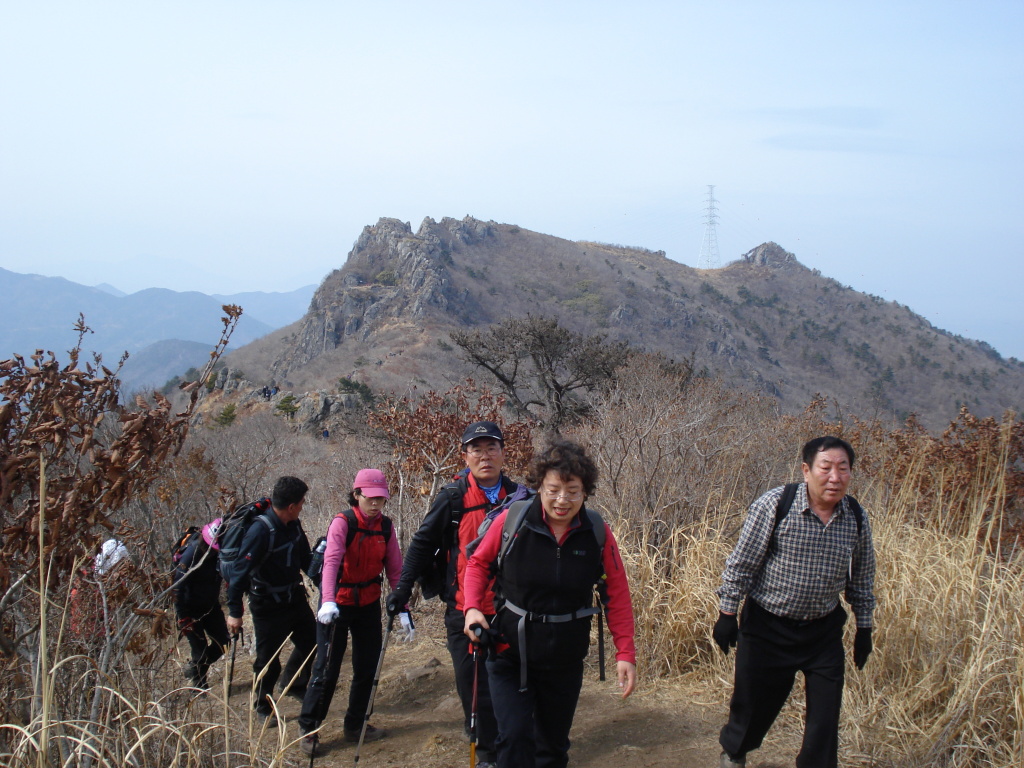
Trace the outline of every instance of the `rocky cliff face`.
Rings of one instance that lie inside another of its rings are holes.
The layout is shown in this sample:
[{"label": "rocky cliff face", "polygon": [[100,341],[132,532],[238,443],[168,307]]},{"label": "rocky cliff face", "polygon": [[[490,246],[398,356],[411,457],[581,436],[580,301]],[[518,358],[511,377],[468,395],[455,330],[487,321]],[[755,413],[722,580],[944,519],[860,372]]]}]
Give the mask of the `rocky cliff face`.
[{"label": "rocky cliff face", "polygon": [[310,310],[302,320],[292,348],[274,364],[273,374],[281,378],[350,340],[366,342],[389,327],[400,325],[421,329],[428,321],[467,314],[467,295],[454,289],[449,270],[453,248],[470,245],[488,237],[492,225],[467,217],[462,220],[445,218],[439,223],[428,217],[414,234],[409,224],[392,218],[381,218],[376,225],[365,227],[352,249],[345,267],[330,274],[323,282],[312,300]]}]

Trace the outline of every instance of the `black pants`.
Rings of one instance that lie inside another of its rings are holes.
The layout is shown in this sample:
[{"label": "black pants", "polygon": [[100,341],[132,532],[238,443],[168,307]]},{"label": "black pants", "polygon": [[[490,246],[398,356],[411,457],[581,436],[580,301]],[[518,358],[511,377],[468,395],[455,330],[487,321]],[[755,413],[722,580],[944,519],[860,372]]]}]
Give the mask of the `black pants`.
[{"label": "black pants", "polygon": [[487,662],[494,710],[497,719],[498,733],[496,743],[498,768],[563,768],[568,764],[569,736],[582,685],[583,661],[569,662],[555,668],[535,669],[531,666],[528,671],[527,691],[520,692],[520,660],[511,650]]},{"label": "black pants", "polygon": [[[464,633],[464,613],[449,607],[445,614],[445,623],[447,631],[447,644],[453,663],[457,689],[464,711],[464,729],[469,732],[473,699],[474,677],[474,665],[468,637]],[[479,666],[476,673],[477,705],[476,730],[477,740],[477,759],[482,762],[494,762],[496,758],[495,751],[495,741],[498,730],[492,703],[487,673],[483,660],[484,654],[480,653],[478,661]]]},{"label": "black pants", "polygon": [[223,655],[230,639],[223,611],[219,604],[209,607],[181,606],[177,609],[179,629],[189,642],[191,652],[192,678],[194,682],[204,688],[207,682],[206,676],[209,667]]},{"label": "black pants", "polygon": [[335,692],[349,636],[351,633],[353,675],[349,693],[348,707],[344,720],[344,728],[352,732],[361,729],[371,694],[374,676],[382,645],[381,605],[378,601],[363,607],[338,605],[338,618],[331,625],[317,624],[317,650],[316,659],[298,722],[303,734],[316,729],[325,719]]},{"label": "black pants", "polygon": [[277,603],[270,599],[250,597],[249,604],[253,622],[256,641],[256,658],[253,665],[254,681],[265,667],[267,672],[257,686],[255,707],[260,713],[269,714],[272,710],[267,698],[273,696],[274,686],[282,672],[278,653],[290,633],[293,649],[285,665],[283,682],[286,686],[297,674],[295,682],[291,684],[294,691],[306,689],[311,664],[304,663],[316,645],[316,620],[306,600],[297,600],[287,603]]},{"label": "black pants", "polygon": [[798,670],[805,675],[806,717],[803,745],[796,761],[797,768],[833,768],[837,767],[839,718],[844,680],[844,650],[842,642],[842,629],[846,619],[846,612],[840,607],[825,617],[809,622],[796,622],[773,615],[748,597],[742,612],[735,670],[735,686],[730,707],[730,720],[720,733],[720,742],[724,750],[734,756],[741,756],[759,747],[788,697]]}]

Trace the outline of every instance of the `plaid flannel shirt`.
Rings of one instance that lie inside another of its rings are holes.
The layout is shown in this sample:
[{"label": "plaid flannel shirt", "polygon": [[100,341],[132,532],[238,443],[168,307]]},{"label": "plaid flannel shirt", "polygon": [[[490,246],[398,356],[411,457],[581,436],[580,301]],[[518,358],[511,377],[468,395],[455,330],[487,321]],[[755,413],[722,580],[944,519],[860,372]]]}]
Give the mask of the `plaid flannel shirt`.
[{"label": "plaid flannel shirt", "polygon": [[856,518],[845,496],[826,525],[809,508],[806,484],[801,483],[789,512],[775,529],[775,509],[784,488],[772,489],[754,501],[750,508],[737,544],[727,560],[719,591],[720,611],[735,614],[744,596],[751,597],[772,614],[800,621],[816,619],[834,611],[843,592],[856,617],[857,627],[871,627],[875,600],[873,590],[876,564],[870,524],[865,512],[859,536]]}]

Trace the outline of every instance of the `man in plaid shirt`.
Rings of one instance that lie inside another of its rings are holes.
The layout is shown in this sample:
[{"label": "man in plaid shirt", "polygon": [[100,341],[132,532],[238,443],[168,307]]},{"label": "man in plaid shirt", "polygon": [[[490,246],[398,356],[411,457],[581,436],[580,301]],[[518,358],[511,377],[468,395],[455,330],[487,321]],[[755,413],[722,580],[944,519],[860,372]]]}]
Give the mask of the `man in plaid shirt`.
[{"label": "man in plaid shirt", "polygon": [[[845,657],[842,641],[846,612],[838,601],[842,592],[857,618],[853,662],[862,669],[872,649],[872,616],[874,605],[875,556],[869,521],[847,494],[855,453],[845,440],[828,436],[809,441],[802,449],[804,483],[799,485],[789,510],[776,510],[785,488],[772,489],[752,503],[736,547],[727,560],[720,590],[720,616],[713,628],[713,638],[724,652],[737,645],[734,686],[729,721],[719,734],[723,750],[719,768],[744,766],[746,753],[758,748],[788,697],[798,670],[805,675],[806,721],[802,747],[796,761],[797,768],[833,768],[837,767],[839,717],[844,681]],[[744,599],[741,622],[736,613]]]}]

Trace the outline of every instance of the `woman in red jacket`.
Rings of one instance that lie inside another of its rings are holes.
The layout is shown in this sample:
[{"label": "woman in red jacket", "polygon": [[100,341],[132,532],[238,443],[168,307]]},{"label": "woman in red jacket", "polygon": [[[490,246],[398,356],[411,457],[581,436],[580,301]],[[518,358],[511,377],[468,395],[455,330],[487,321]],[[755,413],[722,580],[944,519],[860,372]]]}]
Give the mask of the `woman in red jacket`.
[{"label": "woman in red jacket", "polygon": [[[500,638],[486,664],[493,705],[498,725],[497,768],[560,768],[568,764],[569,733],[582,684],[583,664],[589,648],[595,585],[601,584],[607,603],[608,624],[616,646],[617,678],[624,698],[630,695],[636,684],[634,624],[629,587],[613,534],[599,516],[586,510],[583,503],[596,487],[597,467],[578,444],[558,440],[534,460],[527,481],[538,490],[510,543],[499,560],[506,515],[515,514],[515,506],[496,517],[467,566],[465,632],[476,641],[475,625],[494,628]],[[496,591],[505,601],[490,626],[481,609],[490,575],[496,573]],[[594,526],[604,527],[603,536]]]}]

